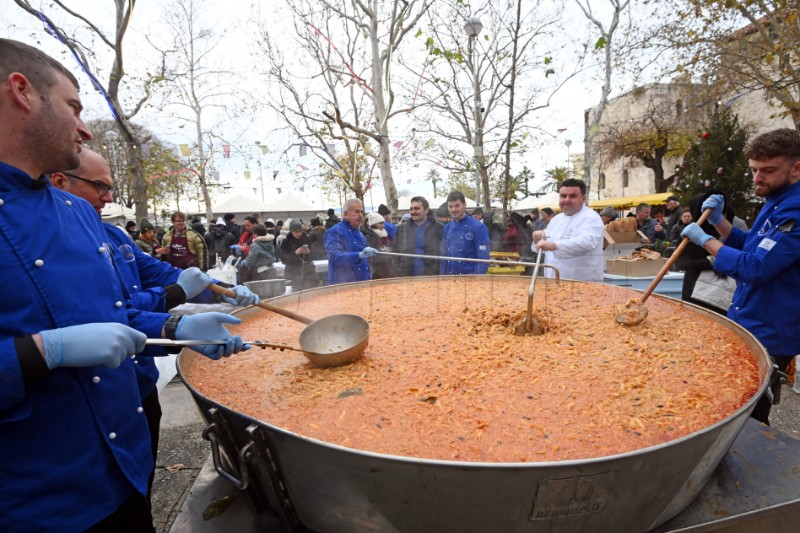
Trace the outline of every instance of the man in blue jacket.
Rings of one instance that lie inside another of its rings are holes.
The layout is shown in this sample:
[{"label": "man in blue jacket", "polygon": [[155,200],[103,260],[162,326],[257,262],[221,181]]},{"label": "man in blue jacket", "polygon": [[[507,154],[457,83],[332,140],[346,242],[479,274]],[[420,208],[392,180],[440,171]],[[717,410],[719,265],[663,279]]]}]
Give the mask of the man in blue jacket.
[{"label": "man in blue jacket", "polygon": [[[466,213],[466,201],[462,192],[454,191],[449,194],[447,198],[448,211],[451,217],[451,221],[445,225],[441,248],[441,255],[446,256],[463,258],[490,259],[490,236],[486,226]],[[440,274],[447,275],[484,274],[488,271],[488,263],[481,263],[458,261],[442,261],[440,267]]]},{"label": "man in blue jacket", "polygon": [[[736,228],[724,217],[724,199],[722,195],[712,195],[702,204],[702,209],[712,208],[708,221],[714,225],[722,241],[707,234],[695,222],[688,225],[680,234],[706,250],[714,258],[713,269],[737,280],[737,287],[727,316],[749,330],[764,346],[781,371],[785,371],[796,354],[800,353],[800,337],[796,333],[797,319],[800,314],[800,182],[800,132],[789,128],[774,130],[760,135],[753,139],[746,150],[753,178],[755,194],[767,199],[749,233]],[[772,401],[766,393],[759,401],[751,416],[767,424]]]},{"label": "man in blue jacket", "polygon": [[[92,136],[79,116],[82,108],[76,78],[60,64],[34,48],[12,40],[0,39],[0,242],[0,278],[5,283],[0,308],[0,501],[0,531],[81,531],[95,526],[113,531],[153,531],[152,518],[146,496],[148,478],[153,467],[148,429],[131,355],[143,351],[146,335],[128,326],[142,319],[140,311],[126,307],[125,289],[114,267],[112,249],[99,218],[88,203],[53,187],[43,175],[79,166],[82,144]],[[213,326],[203,319],[190,323],[165,325],[155,334],[203,331]],[[53,223],[38,226],[33,237],[27,226],[31,217],[45,217]],[[224,333],[231,341],[230,352],[241,348],[241,340]]]},{"label": "man in blue jacket", "polygon": [[367,246],[366,240],[360,229],[361,224],[364,217],[364,210],[362,202],[356,198],[345,201],[343,219],[326,231],[324,242],[328,255],[328,281],[330,285],[342,283],[371,280],[371,273],[368,258],[376,254],[377,250]]}]

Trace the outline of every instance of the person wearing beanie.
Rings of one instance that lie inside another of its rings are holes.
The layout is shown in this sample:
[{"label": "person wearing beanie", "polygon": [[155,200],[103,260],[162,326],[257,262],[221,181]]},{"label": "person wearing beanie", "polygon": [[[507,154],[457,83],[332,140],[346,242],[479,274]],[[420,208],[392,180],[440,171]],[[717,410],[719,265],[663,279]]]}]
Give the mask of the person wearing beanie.
[{"label": "person wearing beanie", "polygon": [[387,206],[381,203],[378,209],[378,214],[383,218],[384,222],[384,228],[391,239],[394,240],[397,232],[397,228],[395,224],[391,221],[391,212]]},{"label": "person wearing beanie", "polygon": [[155,251],[162,246],[155,236],[155,228],[147,219],[142,218],[139,225],[140,230],[138,238],[133,242],[145,253],[154,257],[160,258],[160,255]]},{"label": "person wearing beanie", "polygon": [[206,229],[200,218],[196,217],[191,221],[191,229],[196,232],[201,236],[205,236],[206,232]]},{"label": "person wearing beanie", "polygon": [[291,219],[287,224],[288,231],[279,244],[280,257],[285,266],[284,277],[290,281],[293,293],[299,291],[318,286],[318,280],[311,253],[311,242],[304,232],[302,222],[297,219]]},{"label": "person wearing beanie", "polygon": [[241,236],[241,229],[240,225],[236,222],[236,218],[235,214],[231,213],[226,213],[223,218],[225,224],[228,231],[233,234],[237,243]]},{"label": "person wearing beanie", "polygon": [[[366,240],[368,246],[374,248],[379,251],[391,252],[392,246],[392,239],[385,228],[386,223],[382,214],[373,212],[367,215],[366,226],[361,230]],[[372,279],[379,279],[396,277],[396,272],[392,256],[379,256],[370,259],[370,268],[372,272]]]},{"label": "person wearing beanie", "polygon": [[223,218],[218,218],[216,222],[203,237],[208,248],[210,266],[215,269],[218,259],[223,265],[232,252],[231,246],[236,244],[236,238],[228,229],[226,222]]},{"label": "person wearing beanie", "polygon": [[137,225],[135,221],[128,221],[125,226],[126,231],[131,238],[134,242],[138,237]]},{"label": "person wearing beanie", "polygon": [[611,206],[607,206],[599,212],[599,214],[604,224],[607,224],[612,221],[617,220],[618,216],[615,210]]}]

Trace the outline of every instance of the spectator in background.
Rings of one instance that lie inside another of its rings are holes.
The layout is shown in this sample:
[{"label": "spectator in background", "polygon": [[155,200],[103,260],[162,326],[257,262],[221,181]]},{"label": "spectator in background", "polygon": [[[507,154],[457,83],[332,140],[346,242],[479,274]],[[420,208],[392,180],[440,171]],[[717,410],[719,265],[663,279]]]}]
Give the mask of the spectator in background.
[{"label": "spectator in background", "polygon": [[328,253],[328,281],[330,285],[341,283],[370,280],[371,274],[368,258],[373,256],[378,252],[374,248],[366,246],[366,239],[359,229],[364,216],[363,203],[357,199],[351,199],[346,201],[343,214],[343,220],[326,231],[325,236],[325,247]]},{"label": "spectator in background", "polygon": [[[378,212],[384,220],[384,227],[390,239],[394,240],[395,236],[396,236],[397,228],[391,219],[391,212],[388,207],[383,204],[379,204]],[[374,271],[373,276],[374,278]]]},{"label": "spectator in background", "polygon": [[617,220],[618,216],[615,210],[611,206],[607,206],[599,212],[599,214],[604,225],[605,225],[612,221]]},{"label": "spectator in background", "polygon": [[[385,228],[385,221],[382,215],[378,213],[370,213],[367,217],[367,224],[362,230],[367,242],[367,245],[380,251],[392,251],[392,239]],[[372,273],[372,279],[379,279],[395,277],[396,273],[393,257],[389,256],[382,256],[378,255],[370,260],[370,269]]]},{"label": "spectator in background", "polygon": [[156,252],[163,255],[171,265],[177,268],[186,269],[194,266],[204,271],[209,268],[207,248],[204,240],[200,235],[187,227],[187,217],[185,213],[177,211],[172,214],[171,219],[173,226],[164,236],[161,248]]},{"label": "spectator in background", "polygon": [[222,218],[219,218],[204,237],[205,242],[208,248],[210,264],[212,267],[216,268],[218,262],[224,265],[225,262],[232,253],[231,247],[236,244],[236,240],[233,234],[227,230],[227,226]]},{"label": "spectator in background", "polygon": [[540,230],[545,230],[548,226],[550,221],[555,215],[554,209],[547,207],[541,209],[541,216],[542,224]]},{"label": "spectator in background", "polygon": [[267,228],[263,225],[256,225],[253,230],[255,236],[250,248],[248,255],[239,268],[239,273],[242,283],[252,281],[271,279],[275,278],[276,274],[273,265],[276,261],[276,250],[274,244],[275,236],[268,233]]},{"label": "spectator in background", "polygon": [[318,280],[311,253],[309,240],[304,232],[302,222],[298,219],[287,220],[288,232],[280,245],[280,257],[285,266],[284,277],[291,282],[292,292],[296,292],[317,286]]},{"label": "spectator in background", "polygon": [[206,233],[206,229],[199,217],[194,217],[196,218],[192,219],[191,228],[201,236],[205,237]]},{"label": "spectator in background", "polygon": [[[447,196],[447,207],[451,220],[444,229],[440,255],[461,258],[490,259],[490,239],[489,232],[486,226],[466,213],[466,201],[462,192],[454,191]],[[442,261],[440,265],[440,273],[444,275],[485,274],[488,269],[488,264],[462,261]]]},{"label": "spectator in background", "polygon": [[340,222],[340,219],[336,216],[333,208],[329,208],[327,211],[327,218],[324,225],[326,230],[331,228]]},{"label": "spectator in background", "polygon": [[325,229],[318,216],[310,220],[310,230],[308,234],[309,245],[311,250],[312,260],[327,260],[327,251],[325,250],[324,243]]},{"label": "spectator in background", "polygon": [[155,251],[162,246],[155,236],[155,230],[152,224],[145,218],[142,218],[139,225],[140,231],[139,237],[135,242],[138,247],[145,253],[156,258],[160,258],[160,255]]},{"label": "spectator in background", "polygon": [[244,217],[244,221],[242,225],[242,232],[238,244],[235,244],[231,247],[236,255],[246,257],[249,250],[249,248],[255,237],[253,230],[257,223],[257,219],[250,215]]},{"label": "spectator in background", "polygon": [[481,207],[475,207],[470,213],[472,217],[473,218],[478,221],[483,221],[483,211]]},{"label": "spectator in background", "polygon": [[543,222],[540,217],[539,208],[533,208],[530,213],[527,217],[527,225],[529,225],[531,231],[537,231],[542,229]]},{"label": "spectator in background", "polygon": [[237,244],[241,236],[241,229],[236,220],[235,214],[231,213],[226,213],[223,218],[225,222],[226,227],[229,232],[234,235],[235,241]]},{"label": "spectator in background", "polygon": [[665,240],[667,236],[663,226],[650,217],[651,209],[650,205],[645,203],[640,203],[636,208],[635,214],[638,230],[642,232],[650,243],[654,243],[658,240]]},{"label": "spectator in background", "polygon": [[[402,216],[409,218],[399,226],[397,235],[393,245],[393,251],[398,253],[435,256],[439,255],[444,228],[444,225],[437,221],[431,211],[428,200],[420,195],[410,199],[410,212]],[[410,258],[402,257],[396,261],[397,276],[424,276],[438,275],[440,268],[439,261],[434,259]]]},{"label": "spectator in background", "polygon": [[670,241],[672,234],[672,227],[677,224],[680,220],[684,211],[684,210],[680,205],[679,200],[677,196],[669,196],[666,200],[665,208],[666,220],[664,227],[666,235],[670,236]]},{"label": "spectator in background", "polygon": [[681,214],[681,218],[672,227],[670,233],[670,246],[677,247],[680,243],[682,239],[680,234],[686,226],[692,223],[692,214],[689,208],[685,208]]},{"label": "spectator in background", "polygon": [[137,225],[135,221],[128,221],[125,226],[125,230],[127,234],[131,237],[131,239],[135,241],[138,238],[139,234],[137,230]]}]

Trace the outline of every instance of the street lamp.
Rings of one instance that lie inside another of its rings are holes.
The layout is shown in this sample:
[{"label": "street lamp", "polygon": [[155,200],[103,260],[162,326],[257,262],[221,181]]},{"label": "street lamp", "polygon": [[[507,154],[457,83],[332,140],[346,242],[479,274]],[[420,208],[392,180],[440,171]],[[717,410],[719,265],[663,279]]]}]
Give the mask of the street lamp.
[{"label": "street lamp", "polygon": [[564,143],[567,148],[567,165],[568,171],[571,170],[570,148],[572,141],[569,139],[565,139]]},{"label": "street lamp", "polygon": [[480,87],[479,83],[476,39],[481,32],[483,27],[479,17],[472,17],[467,20],[464,28],[469,40],[469,44],[472,60],[472,72],[474,88],[474,109],[475,131],[473,148],[474,148],[475,179],[476,181],[476,204],[481,205],[481,184],[479,164],[483,155],[483,132],[481,116]]}]

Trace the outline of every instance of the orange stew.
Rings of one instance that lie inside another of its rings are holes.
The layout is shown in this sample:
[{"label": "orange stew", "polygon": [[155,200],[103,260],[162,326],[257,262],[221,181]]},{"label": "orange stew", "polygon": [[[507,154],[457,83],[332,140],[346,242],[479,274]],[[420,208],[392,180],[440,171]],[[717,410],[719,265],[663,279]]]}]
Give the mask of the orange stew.
[{"label": "orange stew", "polygon": [[[315,369],[301,353],[254,349],[218,362],[199,357],[187,379],[200,393],[241,413],[299,434],[359,450],[422,458],[483,462],[533,462],[591,458],[631,451],[676,439],[719,421],[746,403],[756,392],[759,382],[756,359],[740,336],[723,324],[658,296],[648,300],[649,316],[639,325],[630,328],[616,323],[613,304],[626,302],[630,294],[621,287],[574,282],[537,284],[535,303],[537,319],[548,330],[542,336],[515,336],[513,324],[526,314],[528,281],[523,278],[480,278],[431,278],[395,283],[346,286],[320,295],[318,290],[299,294],[291,309],[315,318],[342,312],[360,314],[370,321],[370,343],[364,357],[347,367]],[[246,339],[260,339],[295,344],[303,325],[265,311],[247,319],[237,330]]]}]

